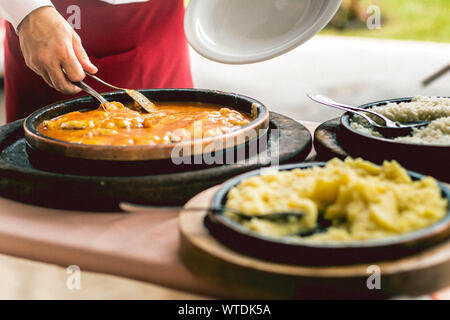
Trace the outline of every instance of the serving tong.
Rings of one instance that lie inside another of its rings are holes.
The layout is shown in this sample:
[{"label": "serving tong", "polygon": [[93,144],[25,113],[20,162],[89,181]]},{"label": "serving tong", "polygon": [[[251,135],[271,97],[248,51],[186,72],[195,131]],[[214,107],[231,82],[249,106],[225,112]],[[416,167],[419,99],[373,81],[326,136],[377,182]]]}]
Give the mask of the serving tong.
[{"label": "serving tong", "polygon": [[[87,75],[101,83],[113,89],[125,91],[143,110],[149,113],[156,111],[156,107],[154,103],[153,103],[146,97],[141,93],[135,90],[122,88],[112,85],[101,79],[96,76],[86,73]],[[99,93],[83,81],[79,81],[77,82],[71,82],[75,85],[99,101],[101,105],[109,102]]]},{"label": "serving tong", "polygon": [[[366,120],[374,129],[381,133],[384,137],[388,138],[392,138],[401,136],[405,136],[410,134],[414,128],[419,128],[427,125],[431,122],[427,121],[421,121],[406,123],[402,123],[393,121],[381,114],[369,109],[360,108],[347,105],[337,102],[329,98],[322,95],[315,95],[307,94],[308,97],[314,101],[335,108],[351,112],[360,116]],[[383,121],[385,125],[381,125],[362,112],[368,113],[377,117]]]}]

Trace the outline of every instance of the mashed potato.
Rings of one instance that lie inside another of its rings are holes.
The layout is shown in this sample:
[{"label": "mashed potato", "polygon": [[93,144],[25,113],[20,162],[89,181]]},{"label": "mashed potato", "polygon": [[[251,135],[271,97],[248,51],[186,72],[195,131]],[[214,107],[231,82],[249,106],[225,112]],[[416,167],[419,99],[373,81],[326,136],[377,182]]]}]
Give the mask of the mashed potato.
[{"label": "mashed potato", "polygon": [[[398,137],[392,140],[402,142],[424,144],[450,145],[450,98],[429,97],[417,96],[410,102],[394,103],[390,103],[386,105],[374,107],[370,109],[385,116],[394,121],[402,122],[427,121],[432,121],[428,126],[414,129],[410,136]],[[351,125],[353,128],[374,136],[383,137],[380,133],[372,128],[361,116],[354,116]],[[376,116],[372,118],[376,121]]]},{"label": "mashed potato", "polygon": [[[291,217],[287,220],[272,221],[261,219],[241,220],[231,213],[225,213],[255,233],[274,237],[292,237],[301,241],[345,241],[364,240],[389,237],[409,232],[426,227],[446,216],[447,200],[442,198],[437,182],[430,176],[414,182],[404,169],[396,161],[386,162],[380,167],[361,159],[348,159],[344,161],[334,159],[328,162],[325,166],[276,172],[248,178],[229,191],[226,206],[248,214],[259,214],[292,211],[301,211],[306,214],[301,218]],[[319,214],[333,224],[325,232],[303,237],[297,235],[317,227]]]}]

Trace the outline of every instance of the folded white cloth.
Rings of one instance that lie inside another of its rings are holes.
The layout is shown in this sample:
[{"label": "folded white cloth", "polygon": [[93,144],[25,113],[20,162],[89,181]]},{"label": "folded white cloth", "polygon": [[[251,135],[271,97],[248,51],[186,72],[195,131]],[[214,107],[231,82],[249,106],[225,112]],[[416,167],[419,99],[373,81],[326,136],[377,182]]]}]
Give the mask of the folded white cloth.
[{"label": "folded white cloth", "polygon": [[[0,16],[11,22],[16,30],[22,20],[30,13],[36,9],[45,6],[53,6],[51,0],[0,0]],[[138,2],[145,2],[150,0],[99,0],[108,3],[115,5]]]}]

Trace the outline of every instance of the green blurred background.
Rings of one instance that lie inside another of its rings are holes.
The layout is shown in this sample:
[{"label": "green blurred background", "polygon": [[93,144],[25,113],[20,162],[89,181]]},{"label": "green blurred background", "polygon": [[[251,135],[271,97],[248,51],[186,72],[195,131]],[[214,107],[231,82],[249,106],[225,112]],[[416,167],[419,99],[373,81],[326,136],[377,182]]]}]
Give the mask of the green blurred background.
[{"label": "green blurred background", "polygon": [[[399,39],[444,42],[450,42],[450,0],[344,0],[339,12],[327,28],[321,32],[327,34],[366,37]],[[382,21],[381,29],[375,30],[370,30],[366,27],[367,9],[371,5],[377,5],[381,9]]]}]

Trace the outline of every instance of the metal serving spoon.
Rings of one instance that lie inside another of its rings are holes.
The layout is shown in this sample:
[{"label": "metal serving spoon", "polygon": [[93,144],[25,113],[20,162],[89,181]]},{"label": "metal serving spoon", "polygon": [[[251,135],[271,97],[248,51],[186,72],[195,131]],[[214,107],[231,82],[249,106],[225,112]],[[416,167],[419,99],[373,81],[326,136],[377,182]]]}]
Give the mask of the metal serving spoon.
[{"label": "metal serving spoon", "polygon": [[94,75],[87,73],[86,74],[101,83],[111,88],[118,90],[122,90],[126,92],[140,107],[149,113],[155,112],[157,110],[155,104],[153,103],[146,97],[141,93],[135,90],[122,88],[112,85]]},{"label": "metal serving spoon", "polygon": [[[240,211],[223,206],[219,207],[174,207],[152,206],[139,205],[125,202],[120,202],[119,207],[126,212],[147,212],[151,210],[172,210],[176,209],[186,211],[207,211],[217,213],[226,211],[231,212],[243,219],[250,220],[253,218],[264,219],[271,221],[287,220],[290,217],[301,217],[305,215],[305,213],[301,211],[294,211],[280,212],[267,214],[253,215],[245,214]],[[323,214],[319,214],[318,219],[318,223],[316,227],[309,230],[305,230],[298,233],[291,234],[290,236],[294,236],[307,237],[316,234],[326,232],[328,228],[332,225],[331,221],[324,219]]]},{"label": "metal serving spoon", "polygon": [[[401,123],[393,121],[382,115],[376,112],[369,109],[365,109],[346,105],[335,101],[327,97],[320,95],[316,95],[306,94],[309,98],[319,103],[339,109],[351,112],[357,114],[365,119],[373,128],[379,132],[385,137],[390,138],[409,135],[413,128],[417,128],[425,126],[429,124],[429,121],[422,121],[407,123]],[[384,122],[384,126],[379,124],[363,113],[364,112],[371,114],[383,120]]]},{"label": "metal serving spoon", "polygon": [[125,203],[121,203],[120,208],[125,211],[132,212],[143,212],[153,210],[172,210],[177,209],[185,211],[208,211],[216,213],[225,211],[230,212],[245,220],[249,220],[253,218],[263,219],[270,220],[281,220],[286,219],[290,217],[301,217],[306,213],[299,211],[295,211],[277,212],[273,213],[265,214],[252,215],[241,212],[241,211],[223,206],[217,207],[174,207],[152,206],[147,206]]}]

